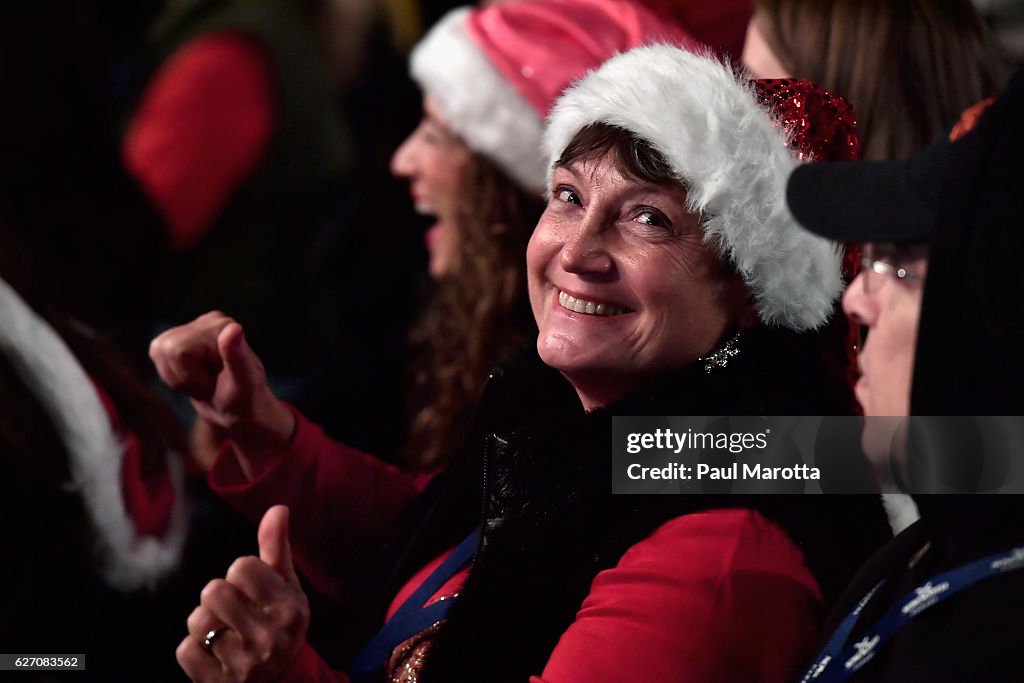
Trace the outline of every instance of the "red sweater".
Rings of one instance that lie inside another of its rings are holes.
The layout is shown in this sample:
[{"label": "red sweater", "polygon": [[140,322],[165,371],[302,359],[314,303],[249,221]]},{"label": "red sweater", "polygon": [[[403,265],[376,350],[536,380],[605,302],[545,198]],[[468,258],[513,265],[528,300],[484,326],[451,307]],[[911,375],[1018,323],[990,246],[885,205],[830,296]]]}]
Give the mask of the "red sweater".
[{"label": "red sweater", "polygon": [[[544,668],[529,683],[721,681],[789,681],[811,653],[816,636],[820,594],[799,550],[780,529],[752,510],[726,509],[682,516],[669,521],[625,553],[616,566],[598,574],[573,623],[563,635]],[[252,483],[246,481],[230,449],[224,449],[209,474],[212,488],[254,519],[273,503],[292,505],[293,548],[297,563],[316,586],[343,601],[362,592],[352,580],[357,559],[370,543],[381,543],[401,509],[421,490],[427,478],[413,476],[329,439],[318,427],[300,417],[295,438],[285,453],[264,468]],[[331,670],[308,645],[281,679],[291,682],[347,681],[345,674]],[[423,568],[395,596],[388,617],[443,559],[443,555]],[[456,592],[466,575],[463,570],[429,600]]]}]

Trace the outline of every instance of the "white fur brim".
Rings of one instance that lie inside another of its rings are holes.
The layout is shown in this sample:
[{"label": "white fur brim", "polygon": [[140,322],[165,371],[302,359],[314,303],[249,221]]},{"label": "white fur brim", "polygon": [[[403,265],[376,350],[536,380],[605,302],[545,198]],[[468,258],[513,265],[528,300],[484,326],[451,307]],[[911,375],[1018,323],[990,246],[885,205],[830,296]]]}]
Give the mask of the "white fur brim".
[{"label": "white fur brim", "polygon": [[715,246],[738,270],[753,294],[762,322],[802,331],[820,327],[827,321],[842,287],[840,247],[799,227],[786,206],[785,193],[788,176],[798,163],[787,147],[789,132],[780,129],[767,112],[758,104],[748,84],[729,66],[713,58],[665,45],[639,47],[617,56],[567,90],[550,115],[545,144],[549,161],[547,175],[573,137],[587,125],[600,122],[629,130],[648,142],[664,156],[687,189],[687,209],[702,217],[706,242]]},{"label": "white fur brim", "polygon": [[121,472],[123,450],[104,407],[89,378],[68,347],[46,321],[36,314],[6,282],[0,279],[0,351],[6,355],[17,373],[45,410],[67,451],[72,478],[71,487],[80,494],[94,533],[100,573],[110,587],[125,591],[151,587],[179,565],[188,530],[188,507],[185,499],[183,462],[178,454],[168,453],[168,465],[175,494],[169,529],[163,538],[137,536],[123,498]]},{"label": "white fur brim", "polygon": [[411,55],[411,74],[422,90],[436,101],[447,123],[465,142],[469,148],[493,162],[521,187],[542,195],[546,170],[543,142],[544,118],[506,81],[471,38],[466,27],[466,19],[472,8],[462,7],[451,11],[440,20],[415,47]]}]

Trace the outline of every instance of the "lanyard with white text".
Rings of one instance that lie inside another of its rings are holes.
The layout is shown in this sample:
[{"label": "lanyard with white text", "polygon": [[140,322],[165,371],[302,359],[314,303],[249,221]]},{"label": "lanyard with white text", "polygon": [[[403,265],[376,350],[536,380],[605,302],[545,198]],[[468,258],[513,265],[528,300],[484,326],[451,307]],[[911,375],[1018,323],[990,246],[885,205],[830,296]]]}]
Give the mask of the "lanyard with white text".
[{"label": "lanyard with white text", "polygon": [[921,613],[966,588],[985,579],[1024,567],[1024,546],[983,558],[932,577],[899,600],[868,630],[863,638],[847,647],[847,642],[860,613],[884,582],[875,585],[838,627],[835,633],[800,682],[835,683],[846,680],[869,661],[896,632]]}]

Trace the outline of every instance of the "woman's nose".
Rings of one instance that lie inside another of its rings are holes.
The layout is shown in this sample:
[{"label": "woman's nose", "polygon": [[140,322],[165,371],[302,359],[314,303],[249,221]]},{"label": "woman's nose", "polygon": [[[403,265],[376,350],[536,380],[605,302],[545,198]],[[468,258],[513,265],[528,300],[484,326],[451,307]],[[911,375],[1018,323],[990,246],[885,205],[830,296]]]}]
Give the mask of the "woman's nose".
[{"label": "woman's nose", "polygon": [[416,133],[414,130],[401,144],[392,155],[390,163],[390,170],[393,176],[400,178],[408,178],[415,174],[416,142]]},{"label": "woman's nose", "polygon": [[872,312],[875,308],[866,293],[864,282],[865,275],[862,271],[848,285],[842,299],[842,309],[856,325],[870,327],[873,320]]},{"label": "woman's nose", "polygon": [[607,240],[607,235],[598,221],[586,218],[572,236],[564,242],[561,252],[561,265],[565,271],[580,274],[608,274],[612,272],[614,263],[606,244]]}]

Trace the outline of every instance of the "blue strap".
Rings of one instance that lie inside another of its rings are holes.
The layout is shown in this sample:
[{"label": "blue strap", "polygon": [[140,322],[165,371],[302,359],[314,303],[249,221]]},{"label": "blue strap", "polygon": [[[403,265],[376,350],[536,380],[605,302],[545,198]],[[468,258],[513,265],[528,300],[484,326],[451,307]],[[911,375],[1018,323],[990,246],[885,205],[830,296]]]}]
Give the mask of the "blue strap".
[{"label": "blue strap", "polygon": [[884,582],[877,584],[843,621],[800,683],[838,683],[846,680],[862,667],[902,628],[920,614],[964,589],[986,579],[1011,571],[1024,568],[1024,546],[992,555],[934,576],[894,603],[886,613],[854,644],[847,646],[850,634],[862,610]]},{"label": "blue strap", "polygon": [[477,526],[403,603],[382,628],[358,654],[349,670],[350,679],[355,683],[371,680],[399,644],[445,617],[453,601],[447,600],[436,601],[424,607],[425,602],[462,568],[472,557],[480,540],[481,528]]}]

